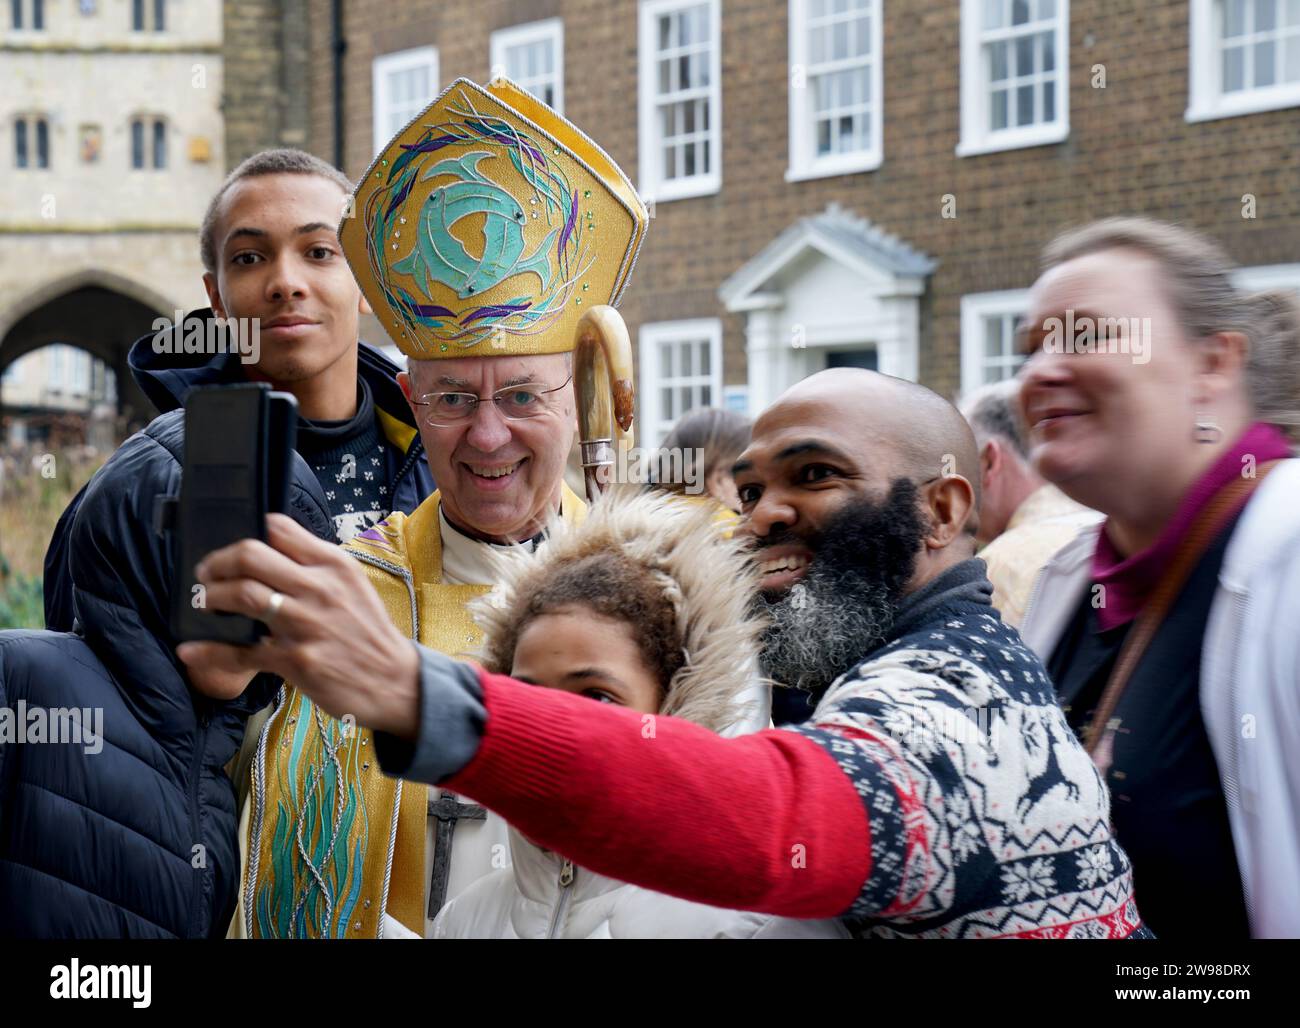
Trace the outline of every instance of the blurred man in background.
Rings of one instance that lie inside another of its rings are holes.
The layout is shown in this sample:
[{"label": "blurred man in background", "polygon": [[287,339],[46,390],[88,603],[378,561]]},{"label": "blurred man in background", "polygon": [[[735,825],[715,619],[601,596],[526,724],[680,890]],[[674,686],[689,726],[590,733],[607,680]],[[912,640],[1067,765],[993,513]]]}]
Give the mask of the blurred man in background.
[{"label": "blurred man in background", "polygon": [[1033,587],[1041,568],[1083,528],[1098,521],[1101,516],[1070,499],[1055,486],[1045,481],[1029,464],[1026,431],[1018,411],[1019,379],[1012,379],[982,387],[966,396],[961,408],[974,433],[979,449],[982,498],[977,537],[994,591],[992,601],[1006,623],[1019,627]]}]

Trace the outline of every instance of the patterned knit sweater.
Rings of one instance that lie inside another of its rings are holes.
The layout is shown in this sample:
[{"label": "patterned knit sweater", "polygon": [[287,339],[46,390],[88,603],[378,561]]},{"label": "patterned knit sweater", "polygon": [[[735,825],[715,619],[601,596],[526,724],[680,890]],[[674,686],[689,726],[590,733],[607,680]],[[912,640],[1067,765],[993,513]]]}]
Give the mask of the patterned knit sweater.
[{"label": "patterned knit sweater", "polygon": [[871,831],[871,871],[845,918],[855,932],[879,936],[1124,938],[1138,928],[1129,861],[1108,830],[1108,793],[1095,767],[1068,726],[1042,664],[988,605],[962,600],[936,608],[927,626],[893,641],[839,680],[814,714],[812,725],[791,728],[829,752],[860,795]]},{"label": "patterned knit sweater", "polygon": [[1129,861],[1110,835],[1106,786],[1068,726],[1041,663],[992,609],[982,563],[974,559],[951,569],[899,623],[899,635],[832,684],[807,724],[725,739],[687,721],[646,715],[478,671],[421,648],[421,723],[414,745],[379,732],[376,751],[387,773],[438,782],[495,810],[533,841],[601,874],[698,902],[793,917],[841,917],[855,934],[891,937],[1124,938],[1147,935],[1133,901]]}]

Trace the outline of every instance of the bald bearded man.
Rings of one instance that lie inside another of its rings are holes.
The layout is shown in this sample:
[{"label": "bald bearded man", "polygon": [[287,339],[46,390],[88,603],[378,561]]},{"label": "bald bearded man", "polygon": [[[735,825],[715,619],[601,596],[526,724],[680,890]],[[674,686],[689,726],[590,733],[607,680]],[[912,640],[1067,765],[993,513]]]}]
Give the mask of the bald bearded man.
[{"label": "bald bearded man", "polygon": [[[675,718],[650,716],[484,672],[408,642],[375,610],[357,610],[349,623],[377,637],[361,647],[352,633],[327,646],[328,625],[267,647],[273,658],[224,647],[222,662],[293,661],[283,670],[331,714],[350,713],[376,730],[376,752],[387,773],[439,784],[497,811],[533,841],[601,874],[698,902],[802,918],[838,917],[856,934],[896,937],[1129,937],[1146,934],[1133,901],[1129,862],[1108,831],[1108,790],[1066,723],[1043,666],[992,608],[982,561],[973,558],[977,469],[975,442],[960,413],[927,389],[871,372],[838,368],[800,382],[759,418],[734,474],[762,575],[760,600],[773,614],[765,648],[768,669],[821,694],[809,723],[728,740]],[[300,564],[346,566],[336,551],[277,518],[271,544]],[[209,604],[236,610],[250,583],[227,577],[240,556],[230,548],[204,561]],[[364,654],[414,646],[410,672],[377,676]]]},{"label": "bald bearded man", "polygon": [[[764,575],[761,594],[771,618],[762,653],[765,670],[772,680],[797,688],[779,691],[772,707],[804,712],[786,720],[805,720],[829,685],[855,661],[876,649],[891,630],[900,601],[955,563],[973,556],[980,475],[977,448],[954,408],[927,387],[873,372],[847,369],[817,373],[793,387],[762,418],[763,444],[754,446],[737,461],[732,473],[746,480],[748,531],[754,536]],[[956,532],[946,546],[922,547],[925,526],[919,514],[920,486],[932,487],[930,499]],[[790,507],[791,497],[753,480],[757,471],[803,477],[796,510]],[[814,440],[807,431],[815,426],[826,435]]]}]

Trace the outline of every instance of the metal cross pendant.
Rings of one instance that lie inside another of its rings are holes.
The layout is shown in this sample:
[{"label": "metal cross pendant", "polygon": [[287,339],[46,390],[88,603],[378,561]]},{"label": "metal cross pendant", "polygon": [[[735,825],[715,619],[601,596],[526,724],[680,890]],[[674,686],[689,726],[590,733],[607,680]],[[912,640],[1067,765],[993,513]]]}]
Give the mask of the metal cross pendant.
[{"label": "metal cross pendant", "polygon": [[445,901],[449,880],[453,837],[456,824],[459,820],[486,820],[486,810],[482,806],[462,803],[452,794],[444,792],[436,800],[428,799],[428,814],[435,819],[435,848],[429,892],[428,919],[435,918]]}]

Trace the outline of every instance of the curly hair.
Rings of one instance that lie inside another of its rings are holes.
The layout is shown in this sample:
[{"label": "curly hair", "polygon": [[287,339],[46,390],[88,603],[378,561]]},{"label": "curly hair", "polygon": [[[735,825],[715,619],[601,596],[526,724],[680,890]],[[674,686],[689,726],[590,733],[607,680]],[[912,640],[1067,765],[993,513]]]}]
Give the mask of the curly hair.
[{"label": "curly hair", "polygon": [[762,696],[757,647],[768,618],[752,604],[759,577],[746,542],[729,533],[719,505],[624,484],[614,486],[588,511],[582,524],[565,524],[557,519],[549,525],[547,542],[532,553],[520,550],[490,555],[497,589],[473,603],[472,612],[484,633],[479,653],[487,671],[509,674],[520,635],[533,619],[574,606],[630,626],[648,671],[657,679],[662,691],[659,710],[721,733],[764,714],[753,705]]},{"label": "curly hair", "polygon": [[671,682],[685,661],[675,608],[669,594],[652,570],[614,550],[593,553],[570,563],[559,565],[532,593],[517,593],[507,615],[509,628],[491,639],[491,651],[485,655],[491,668],[508,674],[520,636],[535,619],[577,606],[630,627],[645,665],[659,685],[661,703]]}]

